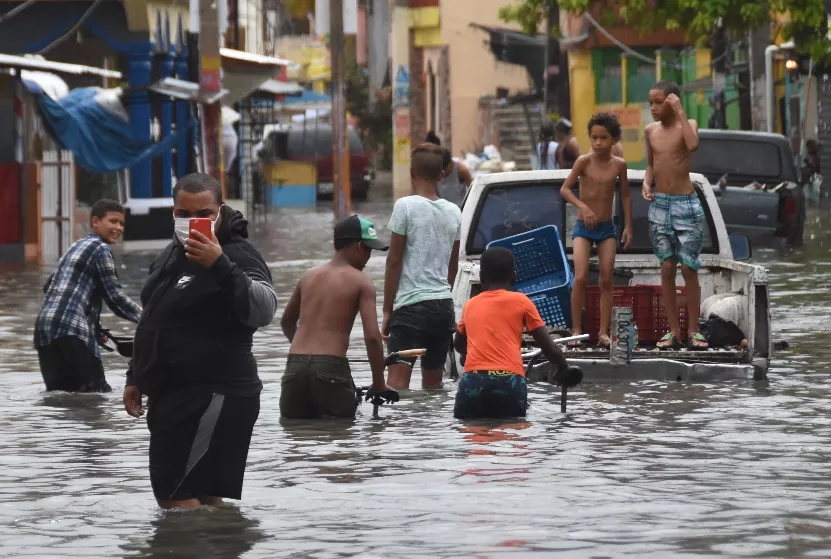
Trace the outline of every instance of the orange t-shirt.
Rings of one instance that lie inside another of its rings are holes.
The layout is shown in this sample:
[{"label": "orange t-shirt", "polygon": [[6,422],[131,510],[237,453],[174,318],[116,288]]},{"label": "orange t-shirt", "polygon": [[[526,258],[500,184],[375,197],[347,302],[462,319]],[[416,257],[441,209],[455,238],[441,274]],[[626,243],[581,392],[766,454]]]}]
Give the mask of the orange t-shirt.
[{"label": "orange t-shirt", "polygon": [[521,293],[501,290],[483,292],[469,300],[464,307],[458,327],[459,333],[467,336],[467,354],[465,362],[465,372],[484,370],[504,370],[524,376],[524,367],[521,355],[522,334],[524,328],[529,332],[545,325],[537,309],[527,296]]}]

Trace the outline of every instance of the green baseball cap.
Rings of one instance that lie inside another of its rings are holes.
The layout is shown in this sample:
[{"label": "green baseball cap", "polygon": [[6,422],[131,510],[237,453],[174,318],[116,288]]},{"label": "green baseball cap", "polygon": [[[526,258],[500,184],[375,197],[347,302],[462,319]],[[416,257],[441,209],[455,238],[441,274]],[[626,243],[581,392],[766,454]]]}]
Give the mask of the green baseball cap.
[{"label": "green baseball cap", "polygon": [[374,223],[354,215],[337,223],[334,228],[334,240],[357,240],[369,248],[376,250],[385,251],[389,248],[388,244],[382,242],[377,236]]}]

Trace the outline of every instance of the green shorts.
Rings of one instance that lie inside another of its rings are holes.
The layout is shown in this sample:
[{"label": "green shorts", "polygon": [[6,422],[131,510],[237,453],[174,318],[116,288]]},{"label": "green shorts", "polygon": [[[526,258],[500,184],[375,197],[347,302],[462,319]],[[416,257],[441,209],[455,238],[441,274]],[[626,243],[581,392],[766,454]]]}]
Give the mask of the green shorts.
[{"label": "green shorts", "polygon": [[282,417],[292,419],[308,419],[329,417],[340,418],[355,418],[358,402],[348,360],[341,357],[322,355],[288,355],[286,370],[281,380],[280,412]]}]

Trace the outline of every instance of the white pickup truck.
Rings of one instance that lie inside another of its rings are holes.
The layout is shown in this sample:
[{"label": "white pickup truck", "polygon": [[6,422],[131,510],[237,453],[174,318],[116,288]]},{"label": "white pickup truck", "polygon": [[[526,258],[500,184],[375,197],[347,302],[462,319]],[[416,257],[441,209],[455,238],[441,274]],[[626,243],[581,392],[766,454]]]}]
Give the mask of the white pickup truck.
[{"label": "white pickup truck", "polygon": [[[570,364],[581,367],[587,381],[614,382],[640,380],[707,382],[730,379],[763,379],[768,371],[772,349],[767,273],[764,267],[739,261],[751,258],[748,238],[741,235],[728,236],[719,206],[706,178],[699,174],[690,174],[706,215],[708,226],[699,275],[701,287],[701,320],[705,322],[717,317],[721,323],[737,327],[743,339],[728,346],[701,351],[687,350],[657,350],[653,344],[637,347],[627,364],[611,363],[609,350],[590,346],[564,349]],[[577,210],[560,198],[560,187],[569,174],[568,170],[495,173],[477,178],[469,190],[464,203],[459,269],[453,290],[456,319],[460,318],[464,304],[481,290],[479,275],[479,257],[489,242],[548,225],[557,226],[568,253],[571,254],[571,236]],[[644,173],[630,169],[628,176],[633,202],[633,243],[626,252],[619,248],[615,268],[615,285],[660,286],[660,269],[649,240],[647,212],[649,204],[640,194]],[[528,381],[546,380],[551,372],[550,364],[543,362],[528,368]],[[452,378],[463,370],[458,356],[451,349],[445,373]],[[622,228],[621,197],[615,196],[615,218],[620,236]],[[526,336],[525,353],[534,349],[530,337]],[[680,270],[676,285],[683,286]]]}]

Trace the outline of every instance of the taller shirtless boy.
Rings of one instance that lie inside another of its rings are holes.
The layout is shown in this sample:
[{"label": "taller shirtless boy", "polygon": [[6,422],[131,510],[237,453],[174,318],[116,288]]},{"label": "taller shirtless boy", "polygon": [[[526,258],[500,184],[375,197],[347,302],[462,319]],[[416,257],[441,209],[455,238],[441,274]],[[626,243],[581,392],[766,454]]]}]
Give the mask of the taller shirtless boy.
[{"label": "taller shirtless boy", "polygon": [[691,154],[699,147],[696,121],[687,118],[681,103],[679,86],[672,81],[658,81],[649,92],[649,105],[655,122],[646,126],[645,133],[648,164],[645,174],[642,193],[644,198],[652,202],[648,214],[653,251],[661,264],[663,298],[670,329],[656,345],[663,349],[676,349],[682,346],[676,295],[676,277],[678,263],[686,286],[688,324],[687,329],[687,344],[692,349],[707,349],[707,339],[698,331],[698,319],[700,307],[700,287],[698,279],[699,259],[705,237],[705,215],[689,175]]}]

